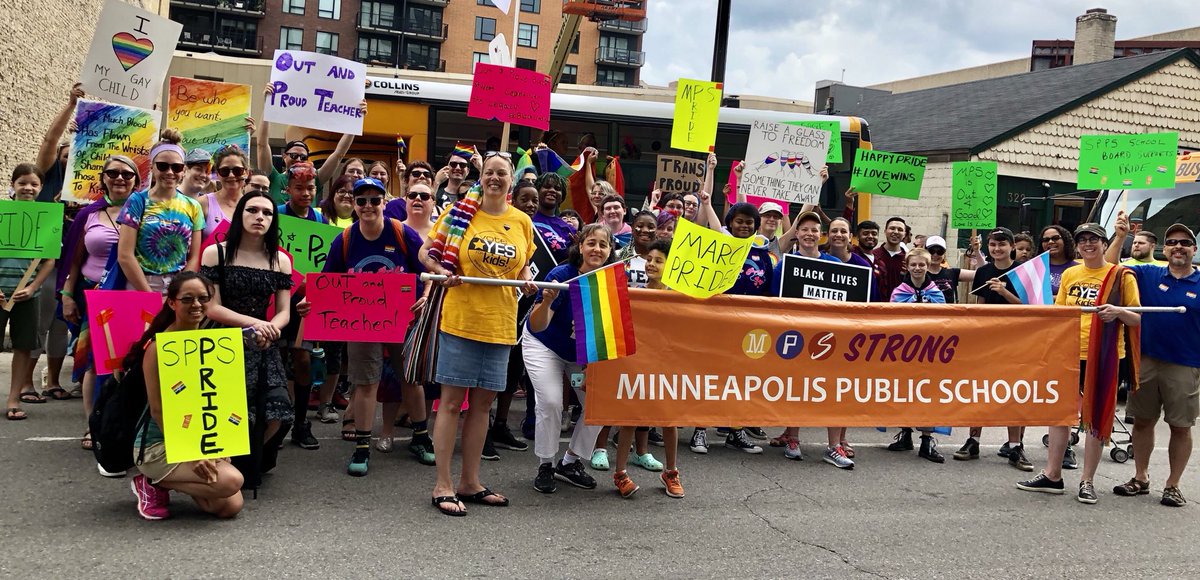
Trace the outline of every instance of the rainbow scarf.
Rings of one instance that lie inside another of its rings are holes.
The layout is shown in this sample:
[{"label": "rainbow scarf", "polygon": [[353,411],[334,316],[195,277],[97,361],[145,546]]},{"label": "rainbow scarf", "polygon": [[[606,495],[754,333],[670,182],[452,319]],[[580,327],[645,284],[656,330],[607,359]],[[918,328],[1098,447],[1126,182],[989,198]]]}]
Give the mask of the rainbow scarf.
[{"label": "rainbow scarf", "polygon": [[631,355],[636,352],[636,343],[629,305],[626,273],[622,261],[613,265],[599,269],[571,281],[569,287],[574,323],[576,342],[576,364],[586,364]]},{"label": "rainbow scarf", "polygon": [[434,240],[428,253],[431,258],[439,262],[447,270],[455,274],[458,270],[459,258],[458,254],[468,226],[478,210],[482,196],[480,184],[476,183],[471,188],[466,196],[449,208],[446,218],[438,222]]},{"label": "rainbow scarf", "polygon": [[[1119,379],[1118,374],[1120,357],[1119,340],[1124,326],[1119,320],[1105,324],[1095,312],[1092,316],[1091,330],[1088,340],[1088,358],[1084,380],[1081,419],[1081,429],[1107,443],[1112,433]],[[1123,301],[1121,282],[1124,276],[1134,276],[1128,268],[1118,265],[1110,270],[1100,288],[1096,303],[1120,306]],[[1140,365],[1140,332],[1138,327],[1129,327],[1129,342],[1127,349],[1131,364],[1130,397],[1137,388]]]}]

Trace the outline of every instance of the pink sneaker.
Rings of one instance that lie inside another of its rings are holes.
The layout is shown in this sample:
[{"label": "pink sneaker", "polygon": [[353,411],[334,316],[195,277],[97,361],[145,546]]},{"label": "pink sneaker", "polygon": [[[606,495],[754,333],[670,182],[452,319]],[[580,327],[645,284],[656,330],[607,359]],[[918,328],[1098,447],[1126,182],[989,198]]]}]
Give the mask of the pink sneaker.
[{"label": "pink sneaker", "polygon": [[167,508],[169,500],[169,490],[153,485],[143,474],[138,474],[131,481],[131,489],[137,500],[138,513],[146,520],[159,520],[168,518],[170,514]]}]

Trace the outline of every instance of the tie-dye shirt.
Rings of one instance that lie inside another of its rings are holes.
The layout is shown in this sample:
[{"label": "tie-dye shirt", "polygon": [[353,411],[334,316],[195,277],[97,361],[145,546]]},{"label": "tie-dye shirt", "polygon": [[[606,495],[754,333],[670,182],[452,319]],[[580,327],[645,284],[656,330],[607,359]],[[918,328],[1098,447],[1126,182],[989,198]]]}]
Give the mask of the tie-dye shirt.
[{"label": "tie-dye shirt", "polygon": [[118,223],[133,228],[138,231],[135,249],[135,256],[144,273],[158,275],[180,272],[185,267],[194,231],[202,231],[204,223],[204,214],[201,206],[197,201],[178,192],[172,199],[165,201],[152,201],[147,190],[132,193],[118,217]]}]

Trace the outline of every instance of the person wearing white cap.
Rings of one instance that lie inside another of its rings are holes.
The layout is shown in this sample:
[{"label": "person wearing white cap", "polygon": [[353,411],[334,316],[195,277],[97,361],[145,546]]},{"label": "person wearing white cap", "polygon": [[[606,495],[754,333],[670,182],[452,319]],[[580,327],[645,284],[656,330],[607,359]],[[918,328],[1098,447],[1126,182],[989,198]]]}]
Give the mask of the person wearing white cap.
[{"label": "person wearing white cap", "polygon": [[[975,270],[956,268],[944,268],[943,264],[947,249],[947,243],[943,237],[935,235],[927,237],[924,241],[924,247],[933,256],[926,274],[938,287],[942,292],[948,305],[957,303],[957,290],[960,282],[973,282],[975,278]],[[977,236],[972,238],[968,254],[974,256],[979,250],[979,240]]]},{"label": "person wearing white cap", "polygon": [[767,240],[767,248],[775,260],[779,260],[782,256],[778,233],[782,223],[784,231],[790,229],[784,207],[779,203],[772,201],[767,201],[759,204],[760,227],[757,233]]}]

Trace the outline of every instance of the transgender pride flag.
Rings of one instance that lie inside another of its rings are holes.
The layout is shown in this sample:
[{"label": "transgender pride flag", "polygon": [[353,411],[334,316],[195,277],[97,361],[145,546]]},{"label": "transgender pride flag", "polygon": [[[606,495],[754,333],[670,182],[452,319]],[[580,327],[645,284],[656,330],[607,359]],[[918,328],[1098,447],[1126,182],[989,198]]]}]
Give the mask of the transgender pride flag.
[{"label": "transgender pride flag", "polygon": [[1009,271],[1006,275],[1012,283],[1018,296],[1024,304],[1035,305],[1048,305],[1054,303],[1054,296],[1051,291],[1051,284],[1049,268],[1050,264],[1049,251],[1043,253],[1021,264]]}]

